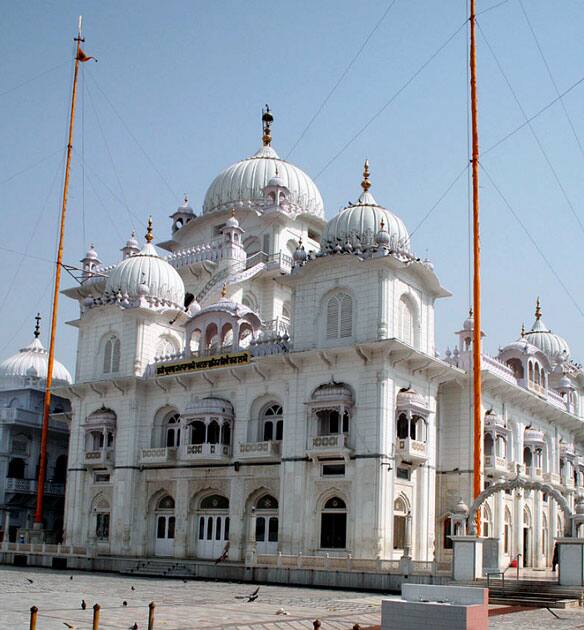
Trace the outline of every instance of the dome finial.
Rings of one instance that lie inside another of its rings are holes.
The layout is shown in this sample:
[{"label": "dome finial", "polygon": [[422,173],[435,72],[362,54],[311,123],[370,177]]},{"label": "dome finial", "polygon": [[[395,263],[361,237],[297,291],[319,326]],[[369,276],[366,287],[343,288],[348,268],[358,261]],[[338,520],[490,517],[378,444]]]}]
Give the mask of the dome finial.
[{"label": "dome finial", "polygon": [[152,225],[153,221],[152,220],[152,216],[149,216],[148,221],[147,228],[147,232],[145,236],[145,239],[147,243],[151,243],[153,239],[153,234]]},{"label": "dome finial", "polygon": [[368,192],[369,188],[371,187],[371,183],[369,180],[369,163],[367,159],[366,159],[364,163],[363,177],[363,181],[361,183],[364,192]]},{"label": "dome finial", "polygon": [[521,328],[520,334],[521,338],[524,338],[526,333],[525,327],[525,323],[523,321]]},{"label": "dome finial", "polygon": [[231,212],[231,218],[235,218],[236,211],[234,207],[232,207]]},{"label": "dome finial", "polygon": [[271,133],[271,125],[274,119],[272,114],[271,114],[269,106],[266,104],[265,108],[262,111],[263,135],[262,140],[264,146],[270,146],[272,138]]},{"label": "dome finial", "polygon": [[471,306],[469,309],[469,318],[472,318],[473,316],[473,310]]},{"label": "dome finial", "polygon": [[37,340],[40,335],[40,322],[41,318],[40,313],[37,313],[36,318],[35,316],[36,323],[34,331],[34,336]]},{"label": "dome finial", "polygon": [[227,283],[224,283],[221,292],[221,299],[225,299],[227,296]]},{"label": "dome finial", "polygon": [[536,301],[536,305],[535,316],[536,320],[540,320],[542,315],[540,300],[539,296],[538,296]]}]

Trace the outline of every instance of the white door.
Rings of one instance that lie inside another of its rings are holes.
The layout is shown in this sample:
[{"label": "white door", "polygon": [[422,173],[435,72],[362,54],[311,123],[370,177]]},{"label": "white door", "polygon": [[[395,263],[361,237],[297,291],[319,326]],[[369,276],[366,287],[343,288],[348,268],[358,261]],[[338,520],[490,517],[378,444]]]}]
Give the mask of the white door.
[{"label": "white door", "polygon": [[256,546],[257,554],[276,554],[278,542],[278,518],[276,513],[272,514],[259,514],[256,518]]},{"label": "white door", "polygon": [[174,515],[157,514],[156,527],[155,555],[160,556],[172,556],[174,552],[175,520]]},{"label": "white door", "polygon": [[216,559],[220,557],[224,551],[226,543],[229,539],[229,517],[227,511],[223,513],[203,514],[199,516],[197,535],[197,557],[205,559]]}]

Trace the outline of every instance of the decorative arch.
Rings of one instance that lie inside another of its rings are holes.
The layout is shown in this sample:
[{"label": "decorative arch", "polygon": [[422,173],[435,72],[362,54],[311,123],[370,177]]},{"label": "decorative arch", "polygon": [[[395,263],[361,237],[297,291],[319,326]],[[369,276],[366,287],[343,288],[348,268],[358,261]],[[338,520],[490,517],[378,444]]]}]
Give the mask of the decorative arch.
[{"label": "decorative arch", "polygon": [[160,486],[155,492],[153,492],[148,500],[148,512],[150,513],[155,512],[158,508],[159,503],[161,499],[167,495],[173,498],[173,492],[172,492],[164,486]]},{"label": "decorative arch", "polygon": [[155,355],[157,357],[165,357],[174,355],[178,353],[180,349],[180,342],[171,335],[167,333],[159,336],[156,348]]},{"label": "decorative arch", "polygon": [[396,335],[400,340],[413,347],[418,347],[419,343],[419,331],[420,323],[419,310],[417,302],[413,297],[410,292],[403,292],[399,298],[397,312],[397,326]]},{"label": "decorative arch", "polygon": [[105,374],[116,373],[120,371],[121,351],[121,343],[119,334],[114,331],[110,331],[102,337],[100,344],[100,355],[102,359],[102,372]]},{"label": "decorative arch", "polygon": [[178,409],[173,405],[164,405],[158,409],[154,415],[153,429],[152,433],[151,444],[152,448],[167,446],[167,433],[168,423],[171,418],[176,415],[180,415]]},{"label": "decorative arch", "polygon": [[324,297],[322,304],[322,309],[324,320],[324,336],[325,340],[329,341],[341,339],[348,339],[354,336],[354,299],[351,291],[345,288],[338,288],[331,292],[328,292]]},{"label": "decorative arch", "polygon": [[467,520],[469,535],[476,535],[476,516],[477,512],[488,498],[499,492],[521,488],[527,490],[538,490],[546,493],[553,498],[564,513],[565,519],[564,533],[568,537],[572,537],[572,524],[573,512],[564,496],[559,491],[549,484],[537,481],[525,480],[516,477],[510,480],[497,482],[491,485],[480,493],[471,506]]}]

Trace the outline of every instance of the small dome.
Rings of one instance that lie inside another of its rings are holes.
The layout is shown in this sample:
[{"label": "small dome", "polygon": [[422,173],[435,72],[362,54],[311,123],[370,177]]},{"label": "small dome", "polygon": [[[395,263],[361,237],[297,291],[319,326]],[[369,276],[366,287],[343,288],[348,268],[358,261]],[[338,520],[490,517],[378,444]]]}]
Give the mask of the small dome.
[{"label": "small dome", "polygon": [[133,229],[130,237],[126,243],[126,248],[130,248],[139,250],[139,243],[137,239],[136,240],[136,235],[134,230]]},{"label": "small dome", "polygon": [[469,512],[469,508],[468,507],[465,503],[461,497],[454,510],[454,513],[460,515],[468,516]]},{"label": "small dome", "polygon": [[113,270],[106,282],[105,292],[114,295],[120,293],[134,299],[148,294],[152,298],[167,301],[182,309],[185,293],[184,285],[182,279],[176,270],[166,261],[159,257],[151,242],[153,238],[152,234],[151,219],[149,219],[148,232],[146,236],[147,243],[140,252],[121,261]]},{"label": "small dome", "polygon": [[98,256],[93,243],[91,243],[87,252],[85,256],[84,260],[98,260]]},{"label": "small dome", "polygon": [[[28,346],[19,350],[19,352],[0,363],[0,389],[15,389],[31,386],[30,378],[40,379],[46,381],[48,370],[48,353],[37,336]],[[52,382],[54,386],[71,384],[73,380],[67,369],[55,359],[53,366]]]},{"label": "small dome", "polygon": [[570,359],[570,350],[567,341],[547,328],[541,317],[542,316],[540,302],[538,297],[536,305],[535,320],[531,330],[525,333],[525,337],[526,341],[535,346],[547,356],[551,364],[562,363]]},{"label": "small dome", "polygon": [[559,389],[564,390],[574,389],[571,380],[565,375],[560,378],[559,383]]},{"label": "small dome", "polygon": [[215,178],[208,189],[203,204],[203,214],[227,210],[232,207],[257,209],[265,201],[264,188],[278,175],[279,185],[287,187],[289,192],[287,196],[288,207],[300,213],[308,213],[324,219],[324,205],[320,192],[311,178],[299,168],[281,159],[270,145],[271,141],[270,127],[272,120],[267,120],[264,113],[264,127],[263,146],[253,155],[228,167]]},{"label": "small dome", "polygon": [[384,245],[393,249],[411,253],[409,234],[403,221],[389,210],[377,204],[376,200],[369,191],[370,186],[368,165],[366,161],[362,185],[363,191],[356,204],[351,204],[344,209],[327,223],[321,238],[321,244],[322,248],[333,247],[338,243],[349,240],[354,248],[358,246],[362,248],[374,246],[382,221],[388,237],[382,237]]},{"label": "small dome", "polygon": [[307,259],[307,254],[303,245],[301,237],[298,244],[296,249],[293,254],[293,259],[295,263],[299,264],[303,264]]},{"label": "small dome", "polygon": [[239,228],[240,226],[239,222],[235,216],[235,211],[233,210],[231,215],[227,221],[226,220],[225,227],[228,228]]}]

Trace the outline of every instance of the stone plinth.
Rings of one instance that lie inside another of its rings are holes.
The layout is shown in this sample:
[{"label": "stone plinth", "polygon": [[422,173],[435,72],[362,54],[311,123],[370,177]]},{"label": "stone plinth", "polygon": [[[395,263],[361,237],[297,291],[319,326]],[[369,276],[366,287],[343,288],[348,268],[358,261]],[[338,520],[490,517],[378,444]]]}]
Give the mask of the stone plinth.
[{"label": "stone plinth", "polygon": [[471,581],[483,577],[483,545],[484,539],[473,536],[451,536],[453,543],[453,579],[456,581]]}]

